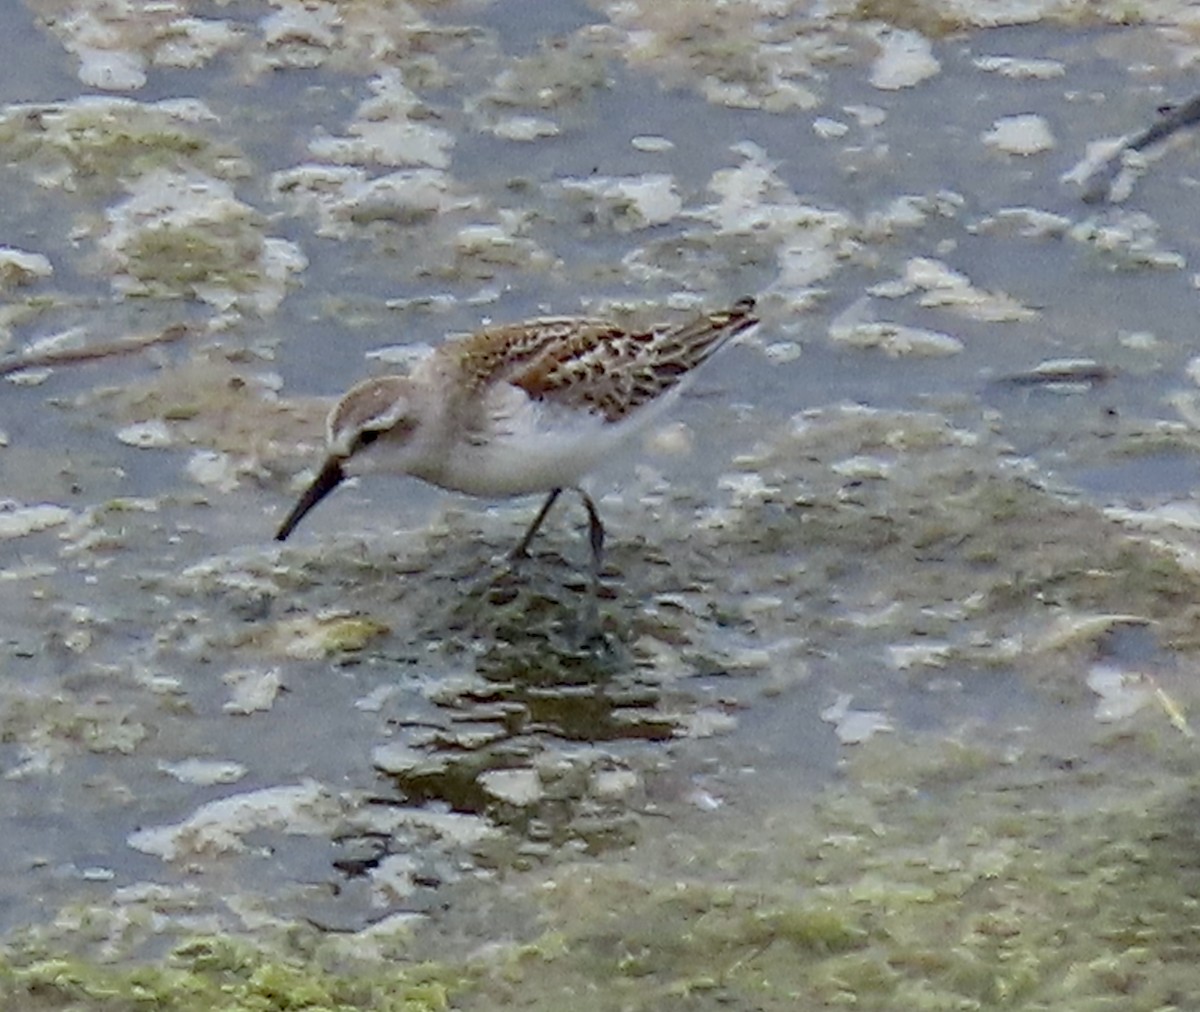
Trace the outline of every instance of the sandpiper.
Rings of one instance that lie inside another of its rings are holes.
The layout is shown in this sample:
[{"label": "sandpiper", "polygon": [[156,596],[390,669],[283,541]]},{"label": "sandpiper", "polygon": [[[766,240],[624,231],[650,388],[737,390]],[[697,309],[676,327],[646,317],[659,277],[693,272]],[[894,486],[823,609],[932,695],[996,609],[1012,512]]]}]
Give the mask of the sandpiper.
[{"label": "sandpiper", "polygon": [[563,489],[578,490],[588,514],[594,572],[600,568],[605,531],[594,503],[577,482],[668,405],[688,378],[728,340],[758,324],[753,297],[744,299],[682,325],[632,329],[602,319],[551,317],[492,327],[442,344],[404,376],[388,375],[365,380],[352,387],[335,405],[327,420],[327,455],[323,465],[280,526],[275,539],[286,540],[303,517],[349,475],[383,472],[411,475],[442,488],[481,497],[506,497],[545,492],[548,496],[512,555],[521,558]]}]

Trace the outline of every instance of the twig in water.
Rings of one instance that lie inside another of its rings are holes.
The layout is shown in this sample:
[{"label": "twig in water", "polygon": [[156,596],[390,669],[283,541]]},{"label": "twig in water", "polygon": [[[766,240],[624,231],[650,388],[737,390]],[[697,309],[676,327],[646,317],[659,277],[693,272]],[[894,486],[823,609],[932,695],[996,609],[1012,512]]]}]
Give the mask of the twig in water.
[{"label": "twig in water", "polygon": [[123,338],[81,347],[13,355],[0,360],[0,377],[29,369],[49,367],[93,361],[114,356],[135,353],[151,347],[176,341],[187,335],[192,330],[187,324],[172,324],[157,334]]}]

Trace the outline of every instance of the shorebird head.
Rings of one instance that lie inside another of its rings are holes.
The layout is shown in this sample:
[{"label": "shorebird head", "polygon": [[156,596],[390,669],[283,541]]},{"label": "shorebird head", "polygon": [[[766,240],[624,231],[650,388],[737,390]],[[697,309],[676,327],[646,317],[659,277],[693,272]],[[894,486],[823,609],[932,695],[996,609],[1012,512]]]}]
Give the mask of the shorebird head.
[{"label": "shorebird head", "polygon": [[323,465],[282,523],[275,537],[280,542],[289,536],[304,516],[340,484],[348,476],[382,470],[404,471],[405,449],[419,425],[412,385],[406,377],[385,376],[366,380],[352,387],[331,410],[326,423],[327,456]]}]

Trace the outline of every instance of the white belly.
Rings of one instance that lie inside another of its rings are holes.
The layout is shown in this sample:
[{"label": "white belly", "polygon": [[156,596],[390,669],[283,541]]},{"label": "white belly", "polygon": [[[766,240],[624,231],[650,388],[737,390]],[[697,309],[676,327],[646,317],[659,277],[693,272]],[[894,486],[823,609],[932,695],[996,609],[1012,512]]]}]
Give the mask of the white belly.
[{"label": "white belly", "polygon": [[418,476],[445,488],[481,497],[508,497],[548,491],[557,488],[574,486],[588,473],[610,457],[632,432],[622,426],[598,425],[576,433],[541,433],[531,437],[514,436],[495,439],[483,444],[457,444],[432,474]]}]

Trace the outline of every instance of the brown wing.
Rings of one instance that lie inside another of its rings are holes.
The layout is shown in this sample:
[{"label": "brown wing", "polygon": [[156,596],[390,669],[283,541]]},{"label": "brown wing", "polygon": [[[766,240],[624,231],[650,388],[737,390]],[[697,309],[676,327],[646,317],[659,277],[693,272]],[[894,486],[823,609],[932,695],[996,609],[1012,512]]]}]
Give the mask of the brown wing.
[{"label": "brown wing", "polygon": [[472,387],[478,388],[496,382],[507,382],[519,385],[518,378],[545,356],[568,355],[593,346],[599,346],[625,333],[619,326],[609,321],[576,317],[549,317],[488,328],[443,346],[440,353],[452,359]]},{"label": "brown wing", "polygon": [[524,364],[503,378],[524,390],[530,397],[595,412],[613,423],[670,390],[732,337],[756,324],[753,298],[743,298],[728,309],[706,315],[680,327],[632,330],[588,320],[588,326],[562,330],[553,340],[546,341],[524,359]]}]

